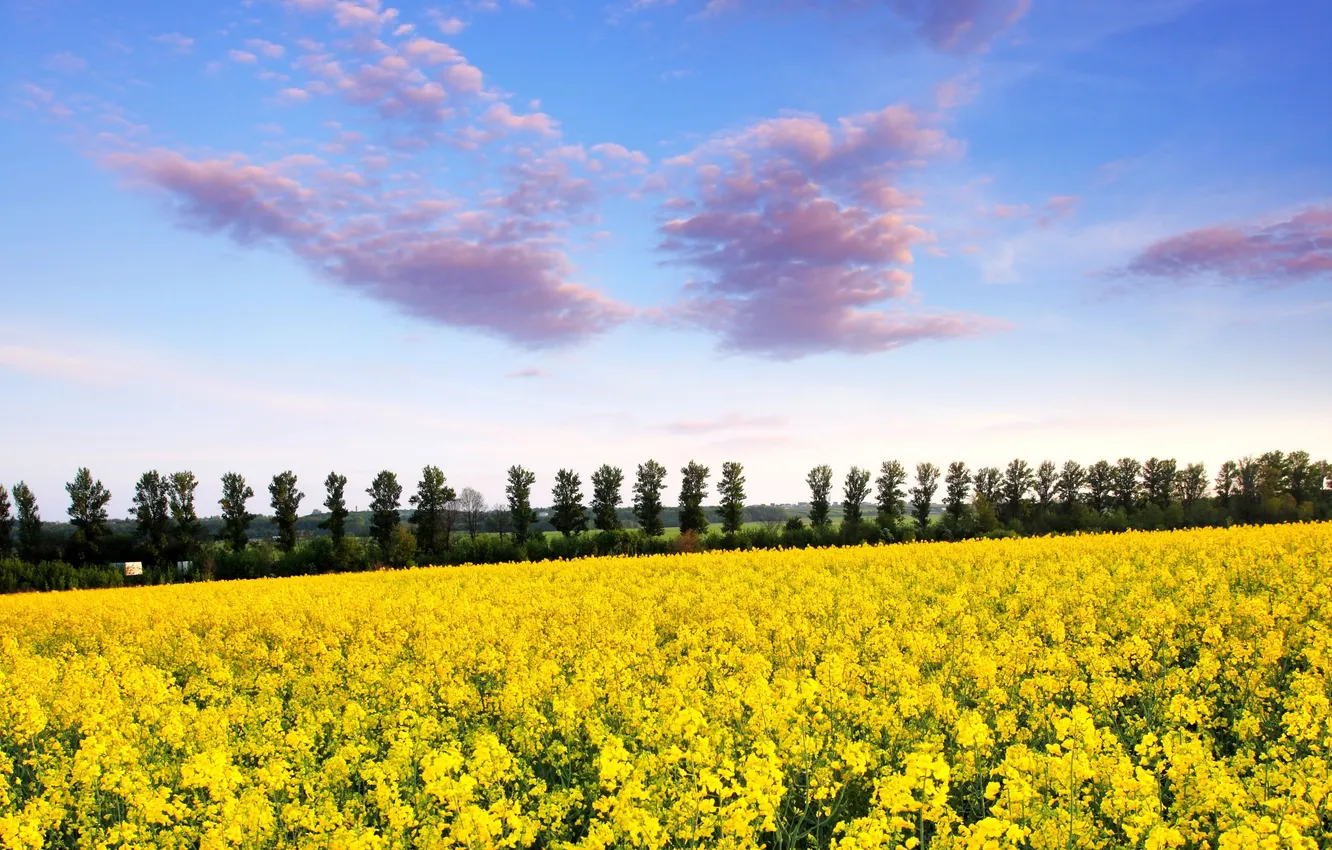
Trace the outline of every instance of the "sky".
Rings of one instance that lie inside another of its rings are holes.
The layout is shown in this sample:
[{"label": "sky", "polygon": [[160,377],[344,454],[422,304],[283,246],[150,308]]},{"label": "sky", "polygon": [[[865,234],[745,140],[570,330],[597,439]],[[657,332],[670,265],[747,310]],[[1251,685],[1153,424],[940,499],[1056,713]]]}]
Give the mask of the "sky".
[{"label": "sky", "polygon": [[750,502],[799,502],[811,465],[946,464],[1158,456],[1208,464],[1276,448],[1332,455],[1332,50],[1332,4],[1307,0],[621,0],[472,0],[426,3],[379,0],[244,0],[192,3],[9,0],[0,7],[0,483],[28,482],[48,520],[64,518],[64,484],[84,465],[113,492],[112,516],[125,516],[140,472],[194,470],[207,514],[227,470],[245,474],[266,505],[266,482],[290,468],[315,508],[329,469],[347,474],[354,507],[377,470],[394,469],[410,494],[426,463],[498,503],[510,464],[537,472],[536,502],[545,502],[556,470],[661,461],[670,469],[669,504],[686,461],[744,463]]}]

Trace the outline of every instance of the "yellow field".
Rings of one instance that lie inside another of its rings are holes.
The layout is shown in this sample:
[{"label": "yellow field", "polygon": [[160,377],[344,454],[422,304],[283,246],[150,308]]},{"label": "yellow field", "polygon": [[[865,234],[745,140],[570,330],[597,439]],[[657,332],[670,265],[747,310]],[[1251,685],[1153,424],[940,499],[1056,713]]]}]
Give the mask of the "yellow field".
[{"label": "yellow field", "polygon": [[1331,840],[1332,526],[1323,525],[790,552],[729,553],[367,574],[0,598],[0,843],[7,847],[918,847],[1328,847]]}]

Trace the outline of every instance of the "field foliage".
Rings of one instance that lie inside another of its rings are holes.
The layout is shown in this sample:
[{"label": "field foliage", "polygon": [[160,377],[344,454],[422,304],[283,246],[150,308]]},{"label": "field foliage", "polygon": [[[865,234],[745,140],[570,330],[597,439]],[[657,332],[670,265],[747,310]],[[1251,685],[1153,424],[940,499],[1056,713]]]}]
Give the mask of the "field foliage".
[{"label": "field foliage", "polygon": [[7,847],[570,847],[1317,848],[1331,836],[1332,524],[1161,533],[587,560],[20,596],[0,599],[0,845]]}]

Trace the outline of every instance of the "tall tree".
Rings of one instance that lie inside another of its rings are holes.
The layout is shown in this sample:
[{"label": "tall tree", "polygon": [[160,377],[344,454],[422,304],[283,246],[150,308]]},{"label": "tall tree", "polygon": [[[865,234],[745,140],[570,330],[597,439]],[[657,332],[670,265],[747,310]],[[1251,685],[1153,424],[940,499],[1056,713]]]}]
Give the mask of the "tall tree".
[{"label": "tall tree", "polygon": [[319,523],[319,528],[328,530],[334,544],[340,543],[345,535],[345,525],[349,512],[346,505],[345,492],[347,477],[331,471],[327,476],[324,483],[326,490],[326,498],[323,505],[328,512],[327,517]]},{"label": "tall tree", "polygon": [[1238,468],[1236,462],[1228,460],[1222,463],[1214,485],[1218,501],[1223,508],[1229,508],[1232,503],[1232,499],[1236,493],[1238,477]]},{"label": "tall tree", "polygon": [[945,497],[943,502],[946,514],[955,522],[960,521],[964,513],[972,481],[972,477],[965,463],[959,461],[950,463],[945,478]]},{"label": "tall tree", "polygon": [[1148,502],[1155,504],[1162,509],[1168,508],[1176,490],[1177,462],[1173,459],[1161,459],[1152,457],[1142,465],[1143,495]]},{"label": "tall tree", "polygon": [[34,493],[23,480],[13,487],[12,493],[15,505],[17,521],[17,545],[19,557],[23,560],[35,563],[40,558],[42,545],[42,533],[43,525]]},{"label": "tall tree", "polygon": [[1035,472],[1033,483],[1033,489],[1036,496],[1037,502],[1041,509],[1047,511],[1053,502],[1058,481],[1058,469],[1053,461],[1047,460],[1040,463]]},{"label": "tall tree", "polygon": [[300,502],[305,496],[297,487],[297,477],[292,471],[288,470],[274,476],[269,487],[271,508],[274,512],[274,522],[277,527],[279,548],[286,553],[292,551],[296,544],[296,528]]},{"label": "tall tree", "polygon": [[1002,473],[997,467],[981,467],[974,476],[974,486],[977,495],[982,497],[993,507],[999,507],[1003,501],[1002,488]]},{"label": "tall tree", "polygon": [[137,535],[149,552],[151,561],[158,562],[165,552],[170,523],[169,479],[164,479],[156,469],[142,474],[136,485],[133,501]]},{"label": "tall tree", "polygon": [[1204,465],[1200,463],[1191,463],[1186,466],[1176,479],[1176,496],[1182,504],[1186,508],[1205,497],[1208,483]]},{"label": "tall tree", "polygon": [[74,480],[65,485],[70,498],[69,516],[75,531],[71,541],[74,561],[81,564],[97,559],[101,539],[106,535],[108,518],[106,506],[112,496],[99,480],[94,480],[89,469],[85,467],[78,470]]},{"label": "tall tree", "polygon": [[905,487],[907,479],[906,471],[899,461],[891,460],[882,462],[879,476],[875,479],[876,495],[877,522],[883,529],[895,529],[898,523],[905,514]]},{"label": "tall tree", "polygon": [[931,463],[917,463],[916,472],[916,486],[911,489],[911,506],[913,515],[920,529],[924,529],[928,526],[932,500],[938,487],[939,471],[938,467]]},{"label": "tall tree", "polygon": [[447,483],[445,475],[438,466],[428,465],[423,468],[421,480],[418,485],[416,494],[408,500],[415,509],[410,521],[415,528],[415,536],[418,548],[426,553],[436,553],[451,548],[451,512],[458,495]]},{"label": "tall tree", "polygon": [[459,494],[457,502],[460,516],[465,530],[471,540],[475,541],[482,524],[486,509],[485,499],[481,493],[472,487],[464,487]]},{"label": "tall tree", "polygon": [[1027,462],[1021,459],[1015,459],[1008,464],[1005,471],[1002,488],[1005,519],[1010,520],[1018,518],[1021,514],[1023,501],[1034,484],[1034,475]]},{"label": "tall tree", "polygon": [[587,528],[587,513],[583,501],[580,476],[574,470],[560,469],[556,473],[555,483],[552,493],[552,508],[551,525],[566,538],[585,532]]},{"label": "tall tree", "polygon": [[710,473],[709,468],[691,460],[681,471],[682,477],[680,493],[679,519],[681,535],[691,531],[698,535],[706,534],[708,527],[708,521],[702,505],[707,489],[706,483]]},{"label": "tall tree", "polygon": [[665,531],[661,520],[662,506],[662,497],[667,471],[663,465],[651,459],[645,463],[638,465],[633,490],[633,513],[643,532],[650,537],[660,536]]},{"label": "tall tree", "polygon": [[1140,490],[1139,478],[1141,471],[1141,464],[1135,459],[1126,457],[1119,460],[1114,469],[1113,495],[1117,506],[1127,512],[1131,511],[1137,506]]},{"label": "tall tree", "polygon": [[531,489],[535,482],[535,474],[516,464],[507,470],[506,494],[508,509],[511,517],[514,541],[519,544],[524,544],[531,531],[531,526],[536,518],[531,503]]},{"label": "tall tree", "polygon": [[819,465],[810,470],[806,480],[811,492],[810,507],[810,524],[816,528],[826,528],[830,523],[829,513],[830,503],[830,493],[833,473],[831,467],[827,465]]},{"label": "tall tree", "polygon": [[8,490],[0,483],[0,557],[8,556],[12,546],[12,533],[14,521],[11,511],[11,505]]},{"label": "tall tree", "polygon": [[623,471],[619,468],[604,464],[591,475],[593,490],[591,505],[595,528],[599,531],[605,532],[618,530],[621,526],[618,514],[618,507],[622,500],[621,493],[623,482]]},{"label": "tall tree", "polygon": [[401,519],[400,511],[402,490],[395,473],[388,470],[383,470],[375,476],[366,492],[371,498],[369,508],[371,512],[370,534],[387,558],[395,530],[399,526]]},{"label": "tall tree", "polygon": [[1056,488],[1060,502],[1066,512],[1071,512],[1081,500],[1083,491],[1087,481],[1087,473],[1080,464],[1075,461],[1070,460],[1065,462],[1060,472]]},{"label": "tall tree", "polygon": [[223,527],[220,537],[229,542],[233,551],[242,551],[248,543],[248,529],[255,516],[247,511],[246,503],[255,495],[241,474],[230,472],[222,476],[222,496],[219,502],[222,511]]},{"label": "tall tree", "polygon": [[1262,472],[1262,467],[1260,463],[1249,455],[1238,460],[1236,467],[1236,483],[1239,499],[1245,512],[1244,519],[1251,519],[1260,499],[1260,492]]},{"label": "tall tree", "polygon": [[1271,499],[1288,491],[1289,487],[1289,472],[1287,459],[1282,451],[1271,451],[1265,453],[1258,458],[1259,472],[1259,483],[1258,487],[1260,498],[1264,500]]},{"label": "tall tree", "polygon": [[862,521],[862,507],[869,494],[869,487],[871,476],[871,471],[853,465],[848,472],[844,480],[843,495],[843,526],[854,529],[859,526]]},{"label": "tall tree", "polygon": [[1298,450],[1287,455],[1287,477],[1290,493],[1297,505],[1311,500],[1315,488],[1310,487],[1313,472],[1309,452]]},{"label": "tall tree", "polygon": [[1115,473],[1114,466],[1106,460],[1100,460],[1088,468],[1087,480],[1089,503],[1093,510],[1099,514],[1106,512],[1111,506],[1114,487]]},{"label": "tall tree", "polygon": [[198,481],[191,471],[178,471],[170,476],[168,490],[168,501],[173,527],[172,532],[173,544],[177,552],[187,558],[194,552],[203,530],[202,524],[198,517],[196,507],[196,493]]},{"label": "tall tree", "polygon": [[484,526],[486,530],[496,533],[502,541],[505,535],[513,531],[513,518],[508,505],[498,503],[491,506],[485,514]]},{"label": "tall tree", "polygon": [[733,534],[739,531],[744,521],[746,493],[742,463],[729,461],[723,463],[718,489],[723,530],[723,534]]}]

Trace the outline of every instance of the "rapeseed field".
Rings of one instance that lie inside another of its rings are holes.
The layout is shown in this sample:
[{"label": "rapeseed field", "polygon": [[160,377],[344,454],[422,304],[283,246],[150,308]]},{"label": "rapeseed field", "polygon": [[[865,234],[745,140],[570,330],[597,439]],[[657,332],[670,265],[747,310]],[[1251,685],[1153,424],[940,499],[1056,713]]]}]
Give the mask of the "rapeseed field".
[{"label": "rapeseed field", "polygon": [[1315,848],[1332,843],[1332,678],[1332,524],[796,551],[740,552],[408,571],[0,598],[0,842],[4,847],[245,848],[309,847],[604,848]]}]

